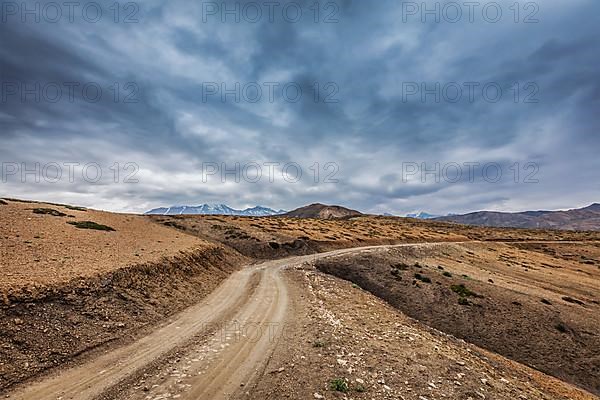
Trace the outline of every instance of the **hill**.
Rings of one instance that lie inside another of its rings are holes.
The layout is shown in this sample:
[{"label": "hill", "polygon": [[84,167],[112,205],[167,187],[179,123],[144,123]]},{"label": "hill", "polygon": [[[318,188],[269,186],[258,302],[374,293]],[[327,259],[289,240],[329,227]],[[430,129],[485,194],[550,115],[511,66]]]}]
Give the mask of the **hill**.
[{"label": "hill", "polygon": [[541,229],[584,230],[600,230],[600,204],[596,203],[587,207],[578,209],[574,209],[563,211],[530,211],[514,213],[483,211],[466,214],[435,218],[439,221],[445,221],[471,225],[494,227],[532,228]]},{"label": "hill", "polygon": [[343,207],[334,205],[327,205],[317,203],[296,209],[285,214],[283,216],[291,218],[304,218],[327,219],[351,217],[364,215],[361,212]]}]

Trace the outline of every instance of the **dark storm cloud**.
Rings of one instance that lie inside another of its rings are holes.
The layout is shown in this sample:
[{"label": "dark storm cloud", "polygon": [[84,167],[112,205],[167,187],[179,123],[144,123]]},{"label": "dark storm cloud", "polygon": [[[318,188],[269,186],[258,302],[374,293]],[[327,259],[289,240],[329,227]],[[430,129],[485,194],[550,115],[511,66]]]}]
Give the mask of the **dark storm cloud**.
[{"label": "dark storm cloud", "polygon": [[[343,1],[319,3],[318,23],[314,23],[314,1],[296,1],[304,13],[298,22],[290,23],[278,8],[271,23],[265,11],[258,22],[221,20],[221,15],[206,12],[224,7],[243,9],[248,2],[169,2],[157,0],[139,3],[139,10],[121,8],[117,23],[109,3],[103,4],[103,18],[92,24],[76,12],[74,21],[40,22],[4,14],[0,27],[0,76],[4,96],[9,84],[96,83],[103,89],[102,99],[92,103],[77,89],[72,102],[64,95],[58,102],[22,100],[19,94],[5,97],[0,104],[0,162],[20,165],[78,162],[100,164],[105,175],[97,182],[81,179],[55,182],[23,180],[19,173],[4,177],[1,191],[6,195],[80,203],[101,208],[140,211],[160,205],[224,202],[237,207],[259,204],[286,209],[315,201],[338,203],[366,211],[403,213],[420,210],[441,213],[490,208],[511,210],[579,206],[597,200],[599,190],[597,157],[600,95],[600,47],[595,16],[600,10],[600,3],[590,0],[539,2],[538,23],[524,24],[528,9],[522,9],[516,24],[509,2],[500,2],[504,17],[499,23],[486,22],[479,11],[471,24],[465,15],[456,24],[403,13],[404,1]],[[203,177],[207,162],[230,167],[252,163],[280,162],[273,183],[265,177],[257,183],[220,176]],[[465,91],[459,101],[407,93],[408,85],[444,86],[454,82]],[[207,94],[207,87],[246,88],[255,81],[263,91],[259,101],[253,103],[242,90],[240,102],[233,95]],[[447,177],[442,168],[451,164],[477,163],[475,179]],[[123,169],[116,183],[110,166],[135,163],[137,183],[123,183]],[[304,173],[296,182],[284,180],[280,168],[293,161]],[[482,98],[482,86],[497,83],[503,96],[496,102]],[[281,88],[291,82],[303,92],[297,102],[289,101]],[[498,182],[483,174],[483,166],[493,164],[503,171]],[[537,183],[524,182],[528,163],[535,163]],[[474,101],[470,101],[464,83],[478,82]],[[279,83],[270,102],[265,82]],[[422,176],[421,172],[440,164],[440,173]],[[334,175],[324,167],[330,161],[338,165]],[[407,177],[406,165],[420,167]],[[137,19],[138,23],[123,23],[127,16]],[[114,84],[118,84],[118,102],[114,97]],[[134,103],[123,101],[133,95]]]}]

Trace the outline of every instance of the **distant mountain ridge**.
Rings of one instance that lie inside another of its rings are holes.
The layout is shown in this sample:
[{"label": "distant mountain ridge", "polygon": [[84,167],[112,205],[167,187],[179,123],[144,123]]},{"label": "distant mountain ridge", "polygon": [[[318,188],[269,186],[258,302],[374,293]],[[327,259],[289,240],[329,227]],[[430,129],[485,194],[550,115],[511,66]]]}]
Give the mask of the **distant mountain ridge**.
[{"label": "distant mountain ridge", "polygon": [[306,218],[329,219],[350,217],[363,215],[361,212],[340,206],[332,205],[327,205],[316,203],[296,209],[285,214],[283,214],[284,217],[297,218]]},{"label": "distant mountain ridge", "polygon": [[583,208],[560,211],[528,211],[516,213],[482,211],[461,215],[457,215],[435,218],[435,220],[459,223],[461,224],[482,226],[497,227],[531,228],[548,229],[577,230],[600,230],[600,203],[595,203],[591,205]]},{"label": "distant mountain ridge", "polygon": [[408,214],[406,216],[407,218],[426,219],[432,219],[437,218],[442,216],[440,215],[432,214],[425,212],[422,211],[418,213],[414,213]]},{"label": "distant mountain ridge", "polygon": [[267,207],[258,206],[241,210],[235,209],[224,204],[204,204],[199,206],[177,206],[156,208],[145,213],[147,215],[224,215],[247,216],[270,216],[283,214],[287,211],[283,210],[277,211]]}]

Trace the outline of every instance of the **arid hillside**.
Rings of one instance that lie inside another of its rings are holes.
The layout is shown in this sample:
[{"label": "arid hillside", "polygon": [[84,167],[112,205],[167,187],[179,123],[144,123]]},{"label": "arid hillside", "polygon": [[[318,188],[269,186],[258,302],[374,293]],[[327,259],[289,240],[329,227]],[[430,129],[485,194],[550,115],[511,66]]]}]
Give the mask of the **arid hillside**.
[{"label": "arid hillside", "polygon": [[300,255],[351,247],[402,243],[475,241],[514,241],[523,242],[541,240],[567,241],[572,240],[600,240],[600,232],[578,232],[549,230],[477,227],[440,222],[395,217],[361,216],[337,219],[266,217],[213,216],[194,215],[196,216],[149,216],[155,222],[210,241],[231,247],[247,256],[260,259],[270,259],[293,255]]},{"label": "arid hillside", "polygon": [[592,230],[596,231],[600,230],[600,204],[596,203],[587,207],[576,209],[561,211],[531,211],[515,213],[482,211],[462,215],[458,215],[436,218],[437,220],[454,222],[464,224],[495,227],[530,228],[549,229],[558,229],[588,231]]},{"label": "arid hillside", "polygon": [[109,213],[64,205],[5,200],[0,203],[0,295],[0,391],[53,367],[67,365],[76,357],[107,345],[130,340],[143,329],[198,301],[209,293],[246,260],[230,250],[170,228],[156,224],[143,216]]},{"label": "arid hillside", "polygon": [[[340,218],[311,218],[208,216],[145,216],[109,213],[71,206],[4,199],[0,204],[2,295],[0,310],[0,392],[10,399],[64,398],[118,400],[223,398],[300,399],[382,399],[441,400],[446,398],[539,399],[551,400],[594,399],[598,392],[600,309],[600,233],[479,227],[411,219],[362,215]],[[263,329],[258,336],[248,333],[248,326]]]},{"label": "arid hillside", "polygon": [[283,215],[284,217],[293,218],[301,218],[326,219],[343,218],[360,216],[362,213],[358,211],[335,205],[327,205],[316,203],[293,210]]},{"label": "arid hillside", "polygon": [[[408,315],[432,327],[584,388],[596,394],[600,393],[600,241],[579,244],[554,242],[518,244],[469,242],[458,244],[442,244],[426,248],[400,248],[364,253],[359,255],[333,257],[318,261],[317,268],[322,271],[346,279],[385,300]],[[586,256],[565,260],[566,255],[576,252]]]}]

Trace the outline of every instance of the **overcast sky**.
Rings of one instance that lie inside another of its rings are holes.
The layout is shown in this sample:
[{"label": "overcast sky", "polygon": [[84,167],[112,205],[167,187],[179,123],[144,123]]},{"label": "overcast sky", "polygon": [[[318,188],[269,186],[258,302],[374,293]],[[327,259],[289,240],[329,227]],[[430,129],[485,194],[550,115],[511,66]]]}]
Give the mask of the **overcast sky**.
[{"label": "overcast sky", "polygon": [[71,8],[45,2],[3,2],[0,24],[0,159],[3,168],[0,195],[78,204],[107,210],[140,212],[159,206],[223,203],[239,208],[258,205],[289,209],[315,202],[338,204],[369,212],[402,214],[421,210],[441,214],[488,209],[509,211],[581,207],[600,200],[600,23],[600,3],[596,0],[551,0],[513,5],[514,1],[482,2],[470,8],[461,2],[423,2],[337,0],[332,2],[218,2],[146,0],[138,3],[82,2]]}]

